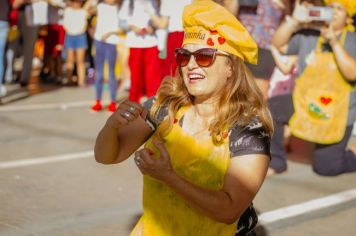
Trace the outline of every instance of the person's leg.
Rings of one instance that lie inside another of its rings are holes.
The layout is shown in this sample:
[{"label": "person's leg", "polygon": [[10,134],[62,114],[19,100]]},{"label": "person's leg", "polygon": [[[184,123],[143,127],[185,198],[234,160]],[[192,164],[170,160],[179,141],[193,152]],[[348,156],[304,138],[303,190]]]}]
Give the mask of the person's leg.
[{"label": "person's leg", "polygon": [[144,71],[145,75],[144,76],[144,82],[145,90],[147,97],[150,97],[155,95],[158,88],[160,84],[160,79],[161,75],[160,70],[158,56],[158,51],[157,47],[151,47],[153,48],[148,48],[144,49],[144,67],[145,65]]},{"label": "person's leg", "polygon": [[6,51],[6,62],[5,77],[5,81],[9,83],[13,81],[13,65],[15,53],[13,49],[10,47],[8,47]]},{"label": "person's leg", "polygon": [[105,45],[106,49],[106,56],[108,60],[109,76],[110,97],[112,103],[116,103],[117,89],[117,82],[115,72],[115,67],[117,58],[117,54],[116,45],[112,44],[107,44]]},{"label": "person's leg", "polygon": [[76,49],[75,53],[76,59],[77,70],[78,78],[78,86],[82,87],[85,86],[85,58],[86,48],[79,48],[81,49]]},{"label": "person's leg", "polygon": [[144,81],[142,70],[143,72],[143,67],[144,67],[142,58],[143,56],[142,48],[130,48],[129,61],[129,66],[131,74],[131,82],[129,94],[129,98],[130,100],[135,102],[139,102],[141,97],[143,96],[143,79]]},{"label": "person's leg", "polygon": [[347,145],[350,138],[353,126],[351,125],[346,128],[345,133],[343,138],[340,142],[330,145],[317,145],[314,153],[313,168],[314,172],[320,175],[329,176],[333,176],[349,172],[356,172],[356,157],[354,152],[350,150],[347,150]]},{"label": "person's leg", "polygon": [[274,172],[279,173],[285,171],[287,168],[285,148],[284,141],[284,127],[288,122],[294,111],[292,99],[292,95],[284,95],[278,96],[272,98],[268,100],[269,104],[269,108],[274,122],[274,133],[271,139],[271,156],[272,158],[270,163],[270,167]]},{"label": "person's leg", "polygon": [[95,55],[94,60],[95,72],[95,84],[96,96],[96,100],[100,100],[102,99],[103,81],[104,66],[105,58],[105,53],[103,45],[103,43],[99,41],[96,40],[94,41],[95,45]]},{"label": "person's leg", "polygon": [[19,28],[21,32],[21,35],[23,39],[23,64],[21,76],[20,80],[21,86],[25,86],[27,85],[31,75],[32,70],[32,66],[33,54],[35,44],[38,37],[38,33],[39,27],[37,26],[28,26],[26,25],[25,14],[20,12],[19,17]]},{"label": "person's leg", "polygon": [[7,37],[8,27],[8,22],[4,21],[0,21],[0,96],[4,95],[5,94],[5,90],[3,88],[3,80],[4,74],[5,62],[4,58],[6,41]]},{"label": "person's leg", "polygon": [[56,47],[56,70],[57,78],[57,83],[62,83],[63,73],[63,64],[62,51],[65,50],[64,47],[64,43],[65,33],[64,29],[62,25],[57,25],[58,35],[58,43]]},{"label": "person's leg", "polygon": [[72,85],[73,83],[73,77],[72,79],[74,68],[74,59],[75,61],[74,49],[70,48],[67,48],[66,53],[66,71],[67,83],[68,85]]},{"label": "person's leg", "polygon": [[103,86],[104,70],[105,56],[104,45],[105,44],[101,42],[96,40],[94,41],[95,45],[95,55],[94,59],[95,75],[95,84],[96,102],[92,105],[91,109],[96,112],[102,110],[102,105],[101,103]]}]

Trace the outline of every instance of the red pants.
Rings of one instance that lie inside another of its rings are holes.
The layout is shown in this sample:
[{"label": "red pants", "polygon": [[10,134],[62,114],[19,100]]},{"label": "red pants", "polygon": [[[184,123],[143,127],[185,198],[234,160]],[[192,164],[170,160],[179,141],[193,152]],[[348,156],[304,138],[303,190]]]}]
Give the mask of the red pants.
[{"label": "red pants", "polygon": [[166,53],[167,55],[165,59],[160,59],[161,70],[162,74],[161,75],[161,79],[162,79],[166,76],[174,76],[177,66],[176,64],[174,51],[176,48],[180,48],[182,45],[184,34],[183,32],[172,32],[168,34],[167,41],[167,51]]},{"label": "red pants", "polygon": [[129,66],[131,71],[131,83],[129,95],[130,100],[135,102],[139,102],[141,97],[145,95],[148,97],[154,96],[160,84],[160,67],[158,57],[158,50],[156,46],[151,48],[130,48],[129,62]]}]

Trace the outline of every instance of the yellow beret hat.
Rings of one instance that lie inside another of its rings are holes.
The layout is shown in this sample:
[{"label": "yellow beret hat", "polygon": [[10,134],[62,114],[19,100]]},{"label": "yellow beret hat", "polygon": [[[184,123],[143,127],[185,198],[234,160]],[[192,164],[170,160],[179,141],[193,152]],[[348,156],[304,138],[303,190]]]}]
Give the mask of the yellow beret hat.
[{"label": "yellow beret hat", "polygon": [[356,15],[356,0],[324,0],[325,4],[329,4],[333,2],[337,2],[343,5],[344,5],[345,8],[349,16],[352,17],[355,13]]},{"label": "yellow beret hat", "polygon": [[258,50],[257,45],[251,36],[242,24],[238,21],[236,17],[230,13],[227,9],[211,0],[193,0],[192,4],[185,6],[183,13],[183,22],[184,36],[183,45],[188,44],[202,44],[237,56],[246,62],[253,64],[257,64],[257,58]]}]

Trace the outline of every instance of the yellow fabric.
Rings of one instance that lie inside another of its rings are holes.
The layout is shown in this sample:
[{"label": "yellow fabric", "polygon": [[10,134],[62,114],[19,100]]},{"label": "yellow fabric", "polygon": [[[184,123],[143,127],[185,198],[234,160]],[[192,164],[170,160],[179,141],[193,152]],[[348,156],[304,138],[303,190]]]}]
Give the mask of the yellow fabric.
[{"label": "yellow fabric", "polygon": [[20,37],[20,33],[17,27],[15,26],[11,26],[13,27],[10,27],[7,37],[7,42],[11,42]]},{"label": "yellow fabric", "polygon": [[[291,133],[297,137],[313,142],[323,144],[330,144],[338,142],[343,138],[347,122],[349,103],[349,94],[354,88],[346,81],[341,73],[338,69],[334,56],[331,52],[321,52],[322,38],[319,38],[318,45],[314,55],[301,76],[296,80],[296,84],[293,96],[293,102],[295,111],[289,122]],[[344,42],[346,35],[346,30],[342,36],[342,42]]]},{"label": "yellow fabric", "polygon": [[192,4],[185,6],[183,13],[183,21],[184,37],[183,44],[200,44],[230,53],[251,64],[257,64],[257,54],[258,52],[257,45],[251,36],[242,24],[238,21],[236,17],[230,13],[227,9],[216,3],[211,0],[195,0]]},{"label": "yellow fabric", "polygon": [[324,0],[325,4],[329,4],[333,2],[336,2],[341,4],[344,5],[345,8],[349,16],[352,17],[355,13],[356,15],[356,1],[354,0]]},{"label": "yellow fabric", "polygon": [[[144,175],[143,198],[143,205],[144,213],[132,232],[130,236],[181,236],[185,235],[204,236],[232,236],[236,230],[237,222],[229,225],[215,221],[196,210],[190,206],[177,194],[171,189],[161,182]],[[171,130],[164,139],[164,144],[170,154],[173,167],[177,174],[183,177],[187,180],[197,185],[207,189],[218,190],[222,189],[224,182],[224,177],[230,162],[230,155],[229,151],[228,140],[219,146],[215,146],[210,138],[206,140],[196,140],[190,135],[184,132],[177,121]],[[147,147],[158,153],[151,141],[156,137],[155,135],[146,142]],[[187,108],[179,110],[176,120],[179,120]]]}]

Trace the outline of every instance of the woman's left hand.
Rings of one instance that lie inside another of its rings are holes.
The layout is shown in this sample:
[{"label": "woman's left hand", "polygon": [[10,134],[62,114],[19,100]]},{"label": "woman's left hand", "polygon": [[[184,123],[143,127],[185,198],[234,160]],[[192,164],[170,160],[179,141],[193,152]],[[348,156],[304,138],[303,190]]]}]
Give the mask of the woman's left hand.
[{"label": "woman's left hand", "polygon": [[337,37],[332,26],[330,24],[327,28],[325,27],[321,29],[321,34],[324,39],[331,45],[337,41]]},{"label": "woman's left hand", "polygon": [[160,153],[159,158],[154,158],[152,157],[154,153],[149,149],[145,148],[138,150],[135,154],[135,162],[142,174],[147,175],[159,180],[163,181],[172,174],[174,174],[174,170],[173,170],[169,154],[167,150],[162,143],[156,140],[153,140],[153,144],[156,146]]}]

